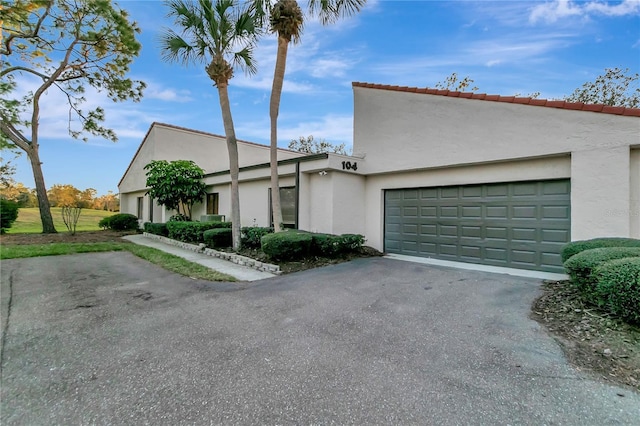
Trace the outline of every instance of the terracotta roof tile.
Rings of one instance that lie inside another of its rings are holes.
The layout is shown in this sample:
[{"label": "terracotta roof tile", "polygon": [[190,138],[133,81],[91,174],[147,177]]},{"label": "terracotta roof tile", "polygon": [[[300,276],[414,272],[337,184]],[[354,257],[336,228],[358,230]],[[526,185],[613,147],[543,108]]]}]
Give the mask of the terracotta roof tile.
[{"label": "terracotta roof tile", "polygon": [[604,106],[602,112],[607,113],[619,115],[621,115],[624,113],[625,107],[609,106]]},{"label": "terracotta roof tile", "polygon": [[567,102],[563,100],[556,100],[536,99],[527,97],[523,97],[492,95],[481,93],[465,92],[461,92],[430,88],[421,88],[402,86],[385,85],[359,82],[353,82],[351,86],[405,92],[452,97],[457,97],[466,99],[513,103],[534,106],[546,107],[571,110],[595,112],[627,116],[640,117],[640,108],[617,107],[607,106],[599,104],[588,104]]}]

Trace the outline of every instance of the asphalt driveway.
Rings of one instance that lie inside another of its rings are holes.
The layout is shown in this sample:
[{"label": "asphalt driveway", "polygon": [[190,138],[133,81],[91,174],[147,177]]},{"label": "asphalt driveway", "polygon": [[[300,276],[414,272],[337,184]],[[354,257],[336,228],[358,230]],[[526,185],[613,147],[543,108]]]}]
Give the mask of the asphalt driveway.
[{"label": "asphalt driveway", "polygon": [[539,290],[539,283],[531,279],[434,267],[381,258],[367,259],[250,283],[208,283],[175,275],[124,252],[1,261],[3,331],[1,424],[171,424],[573,424],[578,425],[637,424],[640,417],[640,394],[591,380],[568,365],[554,341],[527,314]]}]

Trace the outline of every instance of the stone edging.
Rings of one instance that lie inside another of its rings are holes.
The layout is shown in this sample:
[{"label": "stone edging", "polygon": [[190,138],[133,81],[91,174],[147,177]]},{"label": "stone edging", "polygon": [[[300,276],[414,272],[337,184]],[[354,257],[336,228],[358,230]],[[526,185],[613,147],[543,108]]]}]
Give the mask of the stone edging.
[{"label": "stone edging", "polygon": [[182,242],[175,240],[166,237],[145,232],[142,235],[148,238],[155,239],[163,243],[177,246],[184,249],[229,261],[239,265],[249,267],[257,270],[271,273],[277,275],[281,273],[279,265],[277,265],[266,263],[247,257],[232,253],[223,252],[208,248],[203,244],[196,245]]}]

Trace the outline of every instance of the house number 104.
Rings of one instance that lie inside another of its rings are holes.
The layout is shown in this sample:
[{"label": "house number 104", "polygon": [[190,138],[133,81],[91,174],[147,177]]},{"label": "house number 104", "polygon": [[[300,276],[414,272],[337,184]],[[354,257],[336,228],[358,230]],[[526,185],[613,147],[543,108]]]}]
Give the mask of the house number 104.
[{"label": "house number 104", "polygon": [[342,169],[345,170],[351,170],[356,171],[357,169],[357,162],[353,162],[353,163],[349,161],[342,161]]}]

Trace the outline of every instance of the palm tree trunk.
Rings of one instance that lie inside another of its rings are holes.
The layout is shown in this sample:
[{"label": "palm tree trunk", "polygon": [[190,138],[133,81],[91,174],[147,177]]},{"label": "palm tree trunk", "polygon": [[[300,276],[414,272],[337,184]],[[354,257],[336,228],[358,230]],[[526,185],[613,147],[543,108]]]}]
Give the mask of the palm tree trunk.
[{"label": "palm tree trunk", "polygon": [[32,145],[27,153],[31,163],[36,188],[36,192],[40,214],[43,230],[42,232],[46,234],[51,233],[57,233],[53,221],[51,213],[50,204],[47,193],[42,170],[42,164],[40,160],[37,146]]},{"label": "palm tree trunk", "polygon": [[277,148],[277,123],[282,90],[285,72],[289,41],[282,37],[278,37],[278,47],[270,103],[270,121],[271,125],[270,142],[271,187],[272,212],[273,222],[275,232],[280,232],[283,228],[283,223],[279,187]]},{"label": "palm tree trunk", "polygon": [[239,250],[241,242],[241,232],[240,234],[241,225],[239,197],[239,161],[237,143],[228,95],[228,87],[227,83],[218,83],[217,85],[228,150],[230,168],[231,186],[231,211],[232,233],[232,244],[234,250]]}]

